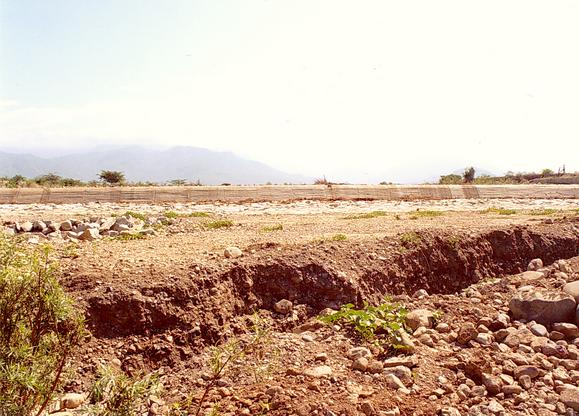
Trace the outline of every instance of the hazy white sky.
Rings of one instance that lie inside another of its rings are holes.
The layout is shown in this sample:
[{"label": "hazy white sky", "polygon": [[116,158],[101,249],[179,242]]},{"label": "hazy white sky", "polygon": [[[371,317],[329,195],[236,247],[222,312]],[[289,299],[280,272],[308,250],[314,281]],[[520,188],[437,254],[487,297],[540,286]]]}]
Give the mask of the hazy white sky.
[{"label": "hazy white sky", "polygon": [[0,147],[16,149],[89,147],[101,144],[189,145],[232,151],[288,171],[338,180],[366,181],[387,180],[396,181],[419,180],[468,165],[480,166],[497,173],[558,167],[565,163],[568,170],[579,170],[579,1],[489,0],[344,1],[295,0],[230,1],[158,0],[0,0]]}]

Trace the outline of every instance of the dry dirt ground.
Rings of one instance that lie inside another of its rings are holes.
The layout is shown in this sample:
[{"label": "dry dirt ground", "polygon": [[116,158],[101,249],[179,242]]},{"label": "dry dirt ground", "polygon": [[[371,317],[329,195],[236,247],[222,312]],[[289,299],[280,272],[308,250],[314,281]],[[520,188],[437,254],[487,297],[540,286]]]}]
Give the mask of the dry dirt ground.
[{"label": "dry dirt ground", "polygon": [[[85,393],[99,363],[114,363],[130,374],[158,372],[165,388],[161,399],[152,398],[143,414],[160,414],[179,407],[183,414],[258,415],[476,415],[480,414],[529,415],[574,414],[572,409],[561,402],[556,382],[577,385],[577,340],[568,340],[570,354],[549,368],[526,343],[505,349],[490,329],[494,341],[487,346],[473,341],[462,346],[455,337],[467,322],[488,327],[500,313],[508,314],[509,299],[522,284],[555,289],[562,284],[558,265],[546,269],[542,278],[522,282],[520,274],[532,259],[541,258],[547,267],[560,259],[570,259],[568,281],[579,280],[579,201],[575,200],[469,200],[422,202],[298,202],[289,204],[149,205],[0,206],[1,221],[52,220],[121,214],[128,210],[158,217],[171,210],[178,213],[207,212],[207,217],[179,217],[147,238],[125,241],[107,238],[88,243],[55,243],[60,259],[63,285],[85,311],[92,335],[74,361],[78,376],[66,389]],[[440,329],[429,328],[413,335],[416,347],[396,374],[405,387],[393,385],[388,366],[394,351],[363,340],[344,326],[322,324],[316,317],[327,308],[339,309],[342,304],[382,303],[385,295],[409,309],[422,308],[435,312]],[[514,372],[507,362],[536,364],[545,377],[565,365],[551,385],[543,379],[521,390],[480,388],[482,374],[472,368],[487,368],[507,385]],[[354,369],[350,350],[356,347],[367,347],[378,370]],[[218,377],[212,377],[211,366],[216,353],[227,354],[228,349],[242,348],[245,353],[232,359]],[[234,246],[242,250],[241,257],[225,258],[223,249]],[[288,313],[280,313],[275,304],[285,298],[294,308]],[[207,225],[218,220],[231,220],[232,226],[214,229]],[[520,330],[526,323],[511,322],[508,326]],[[429,294],[421,297],[411,296],[421,288]],[[367,218],[360,215],[376,211],[383,211]],[[487,210],[496,207],[513,211]]]}]

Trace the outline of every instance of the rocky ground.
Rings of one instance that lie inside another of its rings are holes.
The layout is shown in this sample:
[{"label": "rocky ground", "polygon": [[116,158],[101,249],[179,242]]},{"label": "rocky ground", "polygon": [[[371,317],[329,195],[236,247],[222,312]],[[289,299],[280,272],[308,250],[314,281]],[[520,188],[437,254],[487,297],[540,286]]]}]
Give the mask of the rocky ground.
[{"label": "rocky ground", "polygon": [[[111,364],[130,374],[154,372],[160,375],[164,393],[149,398],[141,414],[300,415],[572,415],[579,412],[577,306],[579,271],[579,218],[574,204],[545,206],[531,202],[507,207],[495,201],[478,202],[463,210],[454,202],[419,205],[399,205],[398,209],[367,217],[358,215],[387,207],[368,203],[312,204],[312,211],[288,212],[302,207],[282,205],[199,207],[108,207],[91,215],[87,207],[71,212],[23,209],[2,214],[3,224],[21,238],[53,241],[61,263],[63,285],[85,311],[92,335],[75,359],[76,378],[66,387],[71,393],[62,403],[69,413],[85,414],[83,398],[100,364]],[[401,315],[406,331],[395,333],[404,348],[392,349],[385,333],[365,340],[345,322],[323,323],[318,316],[331,314],[347,303],[381,305],[389,295],[388,303],[403,306],[410,313]],[[84,233],[87,229],[98,230],[86,242],[67,232]],[[128,209],[146,214],[144,219],[121,215]],[[216,357],[227,357],[221,371],[215,372]],[[227,226],[212,228],[210,223],[232,221]],[[207,212],[207,217],[190,217],[190,212]],[[121,232],[141,237],[120,240]],[[61,228],[65,221],[71,222],[71,231]],[[57,229],[48,232],[37,221]],[[61,237],[45,237],[57,231]]]}]

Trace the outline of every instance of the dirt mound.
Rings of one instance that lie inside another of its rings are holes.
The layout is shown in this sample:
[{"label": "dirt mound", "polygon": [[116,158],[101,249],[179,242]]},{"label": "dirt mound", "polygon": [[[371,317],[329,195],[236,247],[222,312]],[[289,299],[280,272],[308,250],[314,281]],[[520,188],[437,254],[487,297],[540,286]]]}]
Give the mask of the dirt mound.
[{"label": "dirt mound", "polygon": [[[307,305],[315,313],[326,307],[336,308],[345,303],[361,304],[362,300],[378,302],[386,295],[396,295],[424,289],[431,293],[452,293],[486,278],[522,272],[530,260],[538,257],[549,263],[557,259],[579,255],[579,233],[573,223],[562,223],[552,226],[516,227],[475,234],[408,233],[370,243],[329,242],[289,248],[266,246],[249,257],[208,265],[192,264],[179,276],[144,265],[135,266],[145,274],[127,284],[124,280],[102,274],[98,271],[78,264],[67,272],[73,279],[64,279],[67,289],[81,297],[94,335],[101,338],[135,335],[152,335],[173,330],[183,331],[190,338],[198,339],[197,333],[208,343],[214,343],[227,334],[224,329],[234,317],[249,314],[258,309],[273,309],[273,304],[281,299],[288,299],[297,304]],[[138,271],[130,268],[124,272],[125,276]]]}]

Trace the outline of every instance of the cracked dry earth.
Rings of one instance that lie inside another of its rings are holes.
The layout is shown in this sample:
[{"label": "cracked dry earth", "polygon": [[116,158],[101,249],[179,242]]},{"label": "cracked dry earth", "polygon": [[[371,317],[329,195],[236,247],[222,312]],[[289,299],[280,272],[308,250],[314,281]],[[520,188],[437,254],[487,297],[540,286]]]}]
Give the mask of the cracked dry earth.
[{"label": "cracked dry earth", "polygon": [[[69,392],[86,393],[99,363],[112,363],[131,375],[157,371],[165,388],[162,397],[151,397],[141,414],[167,414],[179,404],[183,414],[269,415],[575,415],[579,410],[579,342],[574,295],[565,295],[579,278],[579,218],[575,211],[563,210],[539,215],[521,212],[509,216],[456,211],[439,216],[412,218],[412,211],[364,219],[344,219],[344,213],[269,216],[230,214],[235,224],[227,229],[207,230],[203,218],[179,218],[155,235],[132,241],[106,239],[77,243],[71,255],[70,243],[53,243],[60,248],[63,285],[85,311],[92,335],[75,359],[77,378],[66,387]],[[408,350],[402,354],[361,339],[346,326],[323,324],[317,317],[346,303],[378,305],[387,296],[407,309]],[[234,357],[216,380],[211,375],[212,356],[232,345],[246,346],[243,356]],[[224,248],[236,245],[240,251],[225,257]],[[283,224],[282,230],[264,231],[264,225]],[[70,413],[84,414],[82,405]],[[535,298],[548,305],[537,308]],[[345,239],[332,237],[344,233]]]}]

